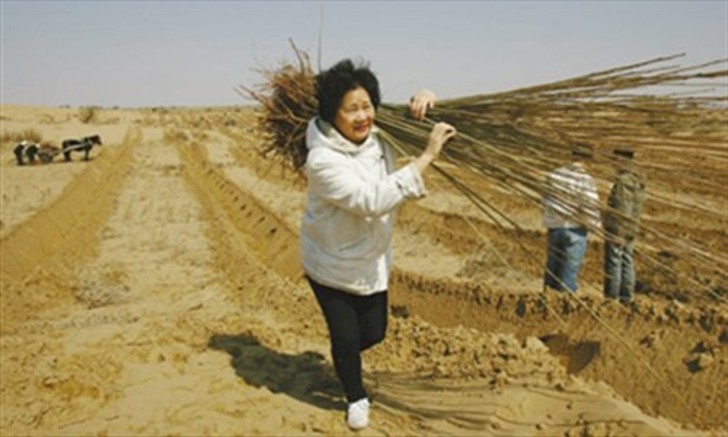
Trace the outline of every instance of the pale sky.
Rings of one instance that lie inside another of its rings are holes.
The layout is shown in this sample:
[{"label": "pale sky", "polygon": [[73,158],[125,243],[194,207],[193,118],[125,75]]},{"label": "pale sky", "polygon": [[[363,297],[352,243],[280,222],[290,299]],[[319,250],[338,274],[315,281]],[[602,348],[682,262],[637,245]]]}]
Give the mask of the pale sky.
[{"label": "pale sky", "polygon": [[[553,81],[651,58],[685,52],[680,64],[693,64],[728,57],[728,0],[704,1],[425,1],[66,1],[0,0],[2,103],[42,105],[90,105],[131,107],[185,105],[189,106],[247,104],[232,88],[259,83],[262,77],[253,69],[277,67],[283,60],[294,60],[289,38],[312,55],[314,66],[326,67],[345,57],[366,59],[379,78],[385,102],[402,103],[415,91],[427,86],[445,98],[500,91]],[[317,58],[319,34],[322,40],[322,59]]]}]

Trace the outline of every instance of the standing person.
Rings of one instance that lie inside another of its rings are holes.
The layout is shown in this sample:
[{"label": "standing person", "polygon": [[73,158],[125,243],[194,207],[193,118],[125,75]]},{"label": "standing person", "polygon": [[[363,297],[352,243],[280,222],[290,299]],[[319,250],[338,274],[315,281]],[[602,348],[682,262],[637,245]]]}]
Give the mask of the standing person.
[{"label": "standing person", "polygon": [[547,176],[545,193],[543,199],[543,225],[548,229],[546,270],[544,276],[544,290],[548,287],[560,291],[576,292],[578,288],[578,276],[581,269],[587,245],[588,229],[600,227],[599,199],[594,179],[587,172],[586,163],[593,158],[593,149],[587,145],[577,145],[572,151],[572,162],[555,170]]},{"label": "standing person", "polygon": [[617,300],[623,303],[629,303],[633,296],[635,285],[634,252],[635,240],[639,230],[639,223],[644,201],[644,195],[645,183],[643,177],[634,171],[633,166],[634,150],[629,148],[620,148],[613,151],[617,166],[617,172],[608,199],[608,208],[605,214],[604,227],[606,234],[604,249],[604,293],[605,297]]},{"label": "standing person", "polygon": [[436,159],[445,143],[456,135],[455,129],[447,123],[437,123],[432,130],[424,152],[403,168],[395,169],[393,152],[382,139],[374,122],[380,99],[378,79],[366,65],[356,65],[347,58],[317,76],[318,116],[309,121],[306,134],[308,153],[304,168],[308,183],[307,207],[302,222],[300,249],[304,272],[322,310],[328,328],[334,366],[348,401],[347,422],[351,429],[362,429],[369,424],[369,399],[363,386],[361,352],[384,340],[387,323],[387,291],[392,262],[392,238],[395,209],[406,200],[420,198],[426,193],[421,173]]}]

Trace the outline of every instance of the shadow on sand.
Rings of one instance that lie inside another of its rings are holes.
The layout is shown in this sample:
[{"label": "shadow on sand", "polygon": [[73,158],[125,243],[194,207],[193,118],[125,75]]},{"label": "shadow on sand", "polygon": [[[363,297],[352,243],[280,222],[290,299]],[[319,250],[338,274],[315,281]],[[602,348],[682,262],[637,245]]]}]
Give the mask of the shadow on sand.
[{"label": "shadow on sand", "polygon": [[[249,333],[236,335],[216,334],[210,337],[207,347],[230,354],[232,368],[247,384],[259,387],[266,387],[275,393],[284,393],[296,399],[323,409],[344,411],[347,407],[343,391],[332,367],[324,361],[324,357],[317,353],[307,352],[297,355],[282,354],[261,344],[255,336]],[[422,419],[426,418],[462,422],[477,429],[489,424],[494,420],[491,413],[469,405],[470,411],[463,413],[462,408],[468,402],[480,405],[484,403],[483,394],[489,392],[488,387],[470,383],[463,387],[453,383],[442,383],[425,378],[400,374],[378,373],[364,375],[365,384],[373,401],[386,411],[396,415],[406,414]]]},{"label": "shadow on sand", "polygon": [[276,393],[284,393],[294,398],[323,409],[343,410],[346,405],[341,387],[331,367],[325,363],[322,355],[312,352],[307,352],[297,355],[282,354],[263,345],[253,335],[245,333],[237,335],[215,334],[209,339],[208,348],[227,352],[231,357],[231,364],[238,376],[244,379],[246,383],[258,387],[264,386]]}]

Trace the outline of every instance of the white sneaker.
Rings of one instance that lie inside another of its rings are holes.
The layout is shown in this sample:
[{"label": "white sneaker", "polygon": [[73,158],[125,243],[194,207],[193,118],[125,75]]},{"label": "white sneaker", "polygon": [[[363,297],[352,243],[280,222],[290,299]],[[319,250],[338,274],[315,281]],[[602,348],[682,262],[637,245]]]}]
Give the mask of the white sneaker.
[{"label": "white sneaker", "polygon": [[370,404],[368,398],[363,398],[348,405],[347,420],[348,426],[353,430],[359,430],[367,427],[369,423],[369,410]]}]

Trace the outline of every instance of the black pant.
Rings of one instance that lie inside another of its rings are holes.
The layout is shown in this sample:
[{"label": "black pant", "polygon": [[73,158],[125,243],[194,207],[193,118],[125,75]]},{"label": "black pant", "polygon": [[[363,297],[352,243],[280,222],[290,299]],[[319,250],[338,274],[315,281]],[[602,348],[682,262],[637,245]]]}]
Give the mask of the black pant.
[{"label": "black pant", "polygon": [[359,296],[319,284],[311,279],[307,278],[312,289],[323,312],[329,331],[333,361],[337,375],[342,384],[348,402],[354,402],[367,396],[362,380],[362,365],[360,353],[383,340],[385,335],[387,324],[387,290],[367,296]]}]

